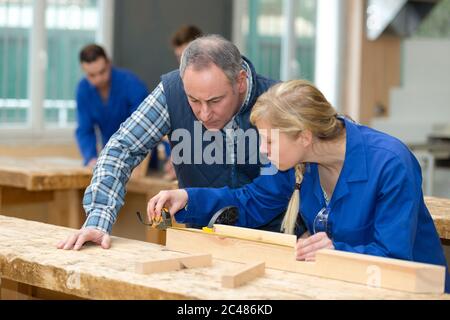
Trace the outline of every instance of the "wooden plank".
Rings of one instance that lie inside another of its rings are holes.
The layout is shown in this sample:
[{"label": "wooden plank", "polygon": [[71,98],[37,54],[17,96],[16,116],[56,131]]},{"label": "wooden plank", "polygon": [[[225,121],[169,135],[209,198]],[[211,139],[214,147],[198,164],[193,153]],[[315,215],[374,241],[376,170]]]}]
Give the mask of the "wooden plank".
[{"label": "wooden plank", "polygon": [[325,250],[319,253],[315,263],[296,261],[293,248],[234,238],[229,238],[192,229],[168,229],[166,242],[168,249],[188,253],[211,253],[214,258],[243,262],[260,261],[266,261],[266,267],[344,281],[366,285],[370,285],[373,275],[369,272],[373,269],[379,271],[381,279],[379,287],[417,293],[443,293],[445,284],[445,268],[439,266],[351,253]]},{"label": "wooden plank", "polygon": [[265,273],[265,262],[257,262],[259,263],[254,263],[247,266],[233,273],[223,275],[221,279],[222,287],[227,288],[236,288],[241,286],[259,277],[262,277]]},{"label": "wooden plank", "polygon": [[439,198],[433,197],[425,197],[425,203],[431,214],[435,225],[441,239],[450,240],[450,199]]},{"label": "wooden plank", "polygon": [[145,258],[153,260],[182,257],[186,254],[169,251],[164,247],[144,242],[113,237],[111,250],[104,250],[97,246],[89,245],[76,252],[55,249],[56,243],[72,234],[76,230],[36,222],[0,216],[0,273],[3,278],[62,293],[89,299],[195,299],[232,300],[305,299],[442,299],[450,300],[450,295],[434,294],[415,294],[375,288],[295,273],[266,269],[266,276],[236,290],[221,287],[220,275],[239,267],[237,263],[215,259],[212,267],[178,271],[175,276],[171,273],[143,275],[135,273],[135,262]]},{"label": "wooden plank", "polygon": [[266,244],[249,240],[214,234],[208,234],[196,229],[177,229],[171,228],[167,230],[166,247],[170,250],[194,254],[209,253],[213,255],[213,258],[244,263],[249,263],[255,261],[265,261],[267,267],[282,270],[297,272],[311,275],[315,274],[315,264],[311,262],[303,262],[295,260],[295,248],[271,244]]},{"label": "wooden plank", "polygon": [[429,264],[415,263],[396,259],[392,259],[332,250],[322,250],[317,253],[316,260],[318,271],[318,275],[328,278],[364,284],[368,286],[398,290],[407,292],[440,293],[444,292],[445,280],[445,268]]},{"label": "wooden plank", "polygon": [[284,234],[260,230],[245,228],[217,224],[213,226],[216,234],[231,237],[237,237],[241,239],[256,241],[265,242],[273,244],[281,245],[293,248],[296,246],[297,238],[295,235]]},{"label": "wooden plank", "polygon": [[176,258],[165,259],[145,261],[137,261],[135,267],[135,271],[140,274],[148,274],[162,272],[176,271],[184,269],[190,269],[195,268],[208,267],[212,265],[212,256],[209,254],[204,254],[200,255],[196,255],[184,257]]}]

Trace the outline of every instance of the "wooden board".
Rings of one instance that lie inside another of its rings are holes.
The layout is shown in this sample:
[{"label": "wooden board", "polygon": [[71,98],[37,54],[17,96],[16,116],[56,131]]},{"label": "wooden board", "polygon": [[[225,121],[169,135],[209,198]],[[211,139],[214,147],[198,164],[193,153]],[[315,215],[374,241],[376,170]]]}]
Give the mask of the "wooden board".
[{"label": "wooden board", "polygon": [[170,250],[194,254],[211,253],[214,258],[237,262],[246,263],[257,261],[265,261],[266,267],[280,270],[296,272],[310,275],[314,275],[316,272],[315,264],[310,262],[300,262],[295,260],[295,251],[293,247],[270,244],[220,235],[208,234],[196,229],[176,229],[172,228],[167,230],[166,247]]},{"label": "wooden board", "polygon": [[445,282],[445,268],[438,266],[427,264],[410,262],[402,260],[371,256],[331,250],[322,250],[317,253],[316,262],[318,275],[333,279],[341,280],[343,279],[352,282],[364,284],[368,286],[385,288],[410,292],[418,292],[425,293],[432,292],[437,293],[444,292]]},{"label": "wooden board", "polygon": [[425,201],[426,205],[430,212],[433,218],[434,223],[441,239],[450,240],[450,199],[437,198],[433,197],[425,197]]},{"label": "wooden board", "polygon": [[293,235],[271,232],[253,229],[236,227],[226,225],[214,224],[214,230],[215,234],[222,234],[235,237],[242,239],[264,242],[271,244],[275,244],[289,247],[294,248],[298,239]]},{"label": "wooden board", "polygon": [[366,285],[372,285],[371,280],[373,276],[370,271],[377,270],[379,280],[375,284],[379,287],[418,293],[443,293],[445,284],[445,267],[392,259],[383,258],[366,255],[326,250],[319,253],[315,262],[309,262],[295,261],[295,248],[241,239],[208,233],[195,229],[167,229],[166,246],[171,250],[188,253],[211,253],[215,258],[249,263],[255,261],[265,261],[267,267],[276,269],[329,278]]},{"label": "wooden board", "polygon": [[203,254],[201,255],[196,255],[184,257],[164,259],[153,260],[147,261],[140,261],[136,262],[135,269],[137,273],[144,274],[148,274],[162,272],[176,271],[184,269],[188,269],[204,267],[208,267],[212,265],[212,256],[209,254]]},{"label": "wooden board", "polygon": [[434,295],[412,294],[389,290],[368,288],[364,286],[270,269],[266,269],[265,276],[238,289],[222,289],[220,275],[240,267],[239,263],[214,259],[212,267],[148,275],[135,274],[134,268],[135,262],[144,259],[160,259],[185,256],[185,254],[168,251],[165,247],[138,241],[113,237],[111,250],[104,250],[96,246],[90,246],[78,252],[70,251],[62,251],[55,249],[56,243],[71,234],[76,230],[34,222],[0,216],[0,277],[23,283],[88,299],[254,299],[258,300],[277,299],[450,299],[449,295]]}]

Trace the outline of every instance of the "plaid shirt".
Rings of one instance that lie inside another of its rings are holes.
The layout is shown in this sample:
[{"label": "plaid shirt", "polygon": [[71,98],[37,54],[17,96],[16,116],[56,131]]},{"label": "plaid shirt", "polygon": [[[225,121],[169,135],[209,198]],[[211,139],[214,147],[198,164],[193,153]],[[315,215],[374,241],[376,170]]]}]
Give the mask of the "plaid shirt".
[{"label": "plaid shirt", "polygon": [[[143,102],[137,110],[122,124],[120,128],[111,138],[101,153],[96,165],[91,183],[84,195],[83,204],[87,217],[83,227],[88,228],[93,228],[110,233],[117,218],[117,214],[123,205],[126,191],[126,186],[132,171],[161,140],[166,135],[171,131],[171,126],[167,102],[162,82],[157,87]],[[249,89],[243,107],[248,103],[253,87],[250,68],[244,60],[243,68],[248,74],[247,81]],[[226,129],[234,126],[234,118],[223,128]]]}]

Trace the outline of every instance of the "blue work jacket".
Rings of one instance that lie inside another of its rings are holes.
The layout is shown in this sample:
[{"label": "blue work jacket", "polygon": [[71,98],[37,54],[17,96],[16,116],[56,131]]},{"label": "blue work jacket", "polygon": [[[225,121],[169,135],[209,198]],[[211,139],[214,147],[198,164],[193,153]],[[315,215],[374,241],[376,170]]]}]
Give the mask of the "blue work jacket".
[{"label": "blue work jacket", "polygon": [[[450,280],[448,268],[439,237],[430,214],[423,200],[421,169],[415,157],[404,144],[394,137],[355,123],[347,119],[342,119],[345,124],[347,136],[345,161],[329,205],[327,206],[320,183],[317,164],[311,163],[307,164],[300,192],[301,198],[299,219],[302,219],[310,233],[314,233],[314,222],[320,210],[325,207],[329,209],[328,226],[330,235],[336,250],[407,260],[445,266],[447,267],[446,292],[450,292]],[[261,176],[243,188],[233,190],[228,188],[216,189],[187,189],[189,197],[187,210],[182,210],[179,214],[181,219],[200,217],[204,223],[220,208],[230,205],[238,206],[240,213],[239,226],[254,227],[254,222],[261,216],[270,213],[271,203],[277,210],[284,199],[268,199],[264,192],[264,188],[275,189],[286,187],[292,193],[294,181],[279,183],[269,176]]]},{"label": "blue work jacket", "polygon": [[92,159],[97,157],[97,143],[95,131],[96,125],[100,129],[102,146],[106,145],[110,138],[119,128],[121,124],[134,112],[144,99],[148,96],[149,92],[145,84],[135,75],[127,70],[112,67],[111,74],[111,85],[109,97],[107,101],[103,101],[97,88],[90,84],[86,78],[81,80],[78,86],[76,95],[77,107],[77,122],[76,137],[78,145],[84,160],[85,165]]}]

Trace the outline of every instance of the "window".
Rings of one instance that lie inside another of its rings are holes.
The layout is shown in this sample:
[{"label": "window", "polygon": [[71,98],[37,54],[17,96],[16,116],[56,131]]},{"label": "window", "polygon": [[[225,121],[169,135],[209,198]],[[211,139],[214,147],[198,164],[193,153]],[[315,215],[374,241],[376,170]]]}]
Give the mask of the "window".
[{"label": "window", "polygon": [[[283,14],[283,0],[247,0],[246,11],[242,15],[240,23],[244,37],[244,44],[243,48],[244,52],[254,64],[257,72],[273,79],[280,79],[281,61],[281,46],[284,29],[284,24],[287,18]],[[296,62],[294,74],[295,77],[314,81],[315,59],[315,37],[316,15],[316,0],[294,0],[295,12],[295,57]]]},{"label": "window", "polygon": [[30,41],[29,33],[32,23],[32,0],[13,1],[9,0],[0,0],[0,106],[0,126],[8,125],[12,126],[17,125],[23,125],[27,123],[27,118],[29,113],[30,103],[28,95],[28,70]]},{"label": "window", "polygon": [[[72,132],[75,121],[75,93],[77,84],[83,75],[79,67],[78,54],[81,48],[88,43],[97,42],[107,30],[102,19],[105,10],[112,10],[108,0],[0,0],[0,131],[8,133],[13,127],[16,133],[17,129],[28,130],[32,134],[49,129],[65,129]],[[35,56],[39,56],[40,63],[36,63]],[[36,79],[36,74],[42,74],[42,78]],[[36,50],[36,42],[40,43]],[[39,94],[31,94],[37,90]]]},{"label": "window", "polygon": [[78,54],[83,46],[96,41],[96,32],[99,27],[99,18],[97,6],[97,0],[47,0],[46,19],[48,62],[46,78],[46,97],[44,105],[44,114],[45,124],[48,126],[66,127],[75,122],[75,103],[74,99],[76,86],[82,75],[79,65]]},{"label": "window", "polygon": [[435,38],[450,38],[450,0],[442,0],[437,3],[433,9],[420,26],[414,36],[416,37]]}]

